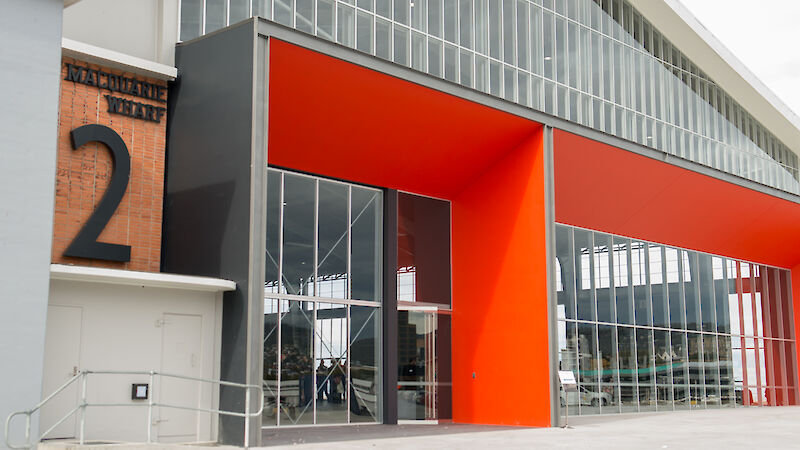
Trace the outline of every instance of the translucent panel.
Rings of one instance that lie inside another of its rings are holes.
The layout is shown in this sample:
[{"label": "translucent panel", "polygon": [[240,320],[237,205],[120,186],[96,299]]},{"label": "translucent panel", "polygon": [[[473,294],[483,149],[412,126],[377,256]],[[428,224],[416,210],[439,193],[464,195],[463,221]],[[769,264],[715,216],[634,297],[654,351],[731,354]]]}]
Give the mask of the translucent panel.
[{"label": "translucent panel", "polygon": [[314,12],[315,0],[295,0],[296,7],[295,14],[295,25],[296,29],[309,33],[313,33],[315,28],[314,25]]},{"label": "translucent panel", "polygon": [[427,31],[426,21],[427,17],[427,0],[413,0],[410,4],[410,24],[413,29],[425,32]]},{"label": "translucent panel", "polygon": [[317,0],[317,24],[316,33],[321,37],[330,40],[334,40],[334,9],[332,0]]},{"label": "translucent panel", "polygon": [[387,60],[391,59],[392,43],[391,23],[380,19],[376,19],[376,50],[375,54],[379,57]]},{"label": "translucent panel", "polygon": [[205,33],[210,33],[226,26],[227,26],[227,2],[224,0],[206,0],[205,3],[206,8],[205,15],[206,24],[205,25]]},{"label": "translucent panel", "polygon": [[183,41],[187,41],[196,38],[202,34],[202,17],[203,13],[202,6],[202,0],[182,0],[181,5],[180,38]]},{"label": "translucent panel", "polygon": [[428,19],[427,25],[429,34],[442,39],[443,36],[442,10],[443,6],[442,0],[428,0],[428,9],[427,13]]},{"label": "translucent panel", "polygon": [[373,16],[358,10],[356,20],[356,48],[360,51],[372,53],[373,45]]},{"label": "translucent panel", "polygon": [[557,301],[557,315],[559,319],[576,319],[575,288],[575,255],[573,254],[572,237],[572,229],[561,225],[556,225],[556,266],[557,284],[562,288],[556,289]]},{"label": "translucent panel", "polygon": [[279,293],[280,248],[280,233],[282,182],[282,174],[276,171],[270,170],[267,177],[267,204],[266,247],[265,270],[265,288],[268,292]]},{"label": "translucent panel", "polygon": [[292,26],[293,6],[292,0],[273,0],[274,14],[274,20],[278,23],[288,26]]},{"label": "translucent panel", "polygon": [[491,58],[500,59],[502,58],[501,50],[502,34],[502,23],[501,8],[502,0],[488,0],[488,54]]},{"label": "translucent panel", "polygon": [[460,55],[460,83],[467,87],[473,87],[473,68],[474,64],[473,59],[474,54],[463,50],[461,50]]},{"label": "translucent panel", "polygon": [[458,0],[443,0],[444,12],[443,18],[444,20],[444,37],[446,41],[453,43],[458,43],[457,37],[458,27],[457,29],[458,19],[458,11],[457,13]]},{"label": "translucent panel", "polygon": [[336,28],[337,38],[337,42],[345,46],[351,47],[355,47],[355,12],[353,8],[338,3],[337,8],[337,24]]},{"label": "translucent panel", "polygon": [[424,71],[427,70],[427,42],[424,35],[416,32],[412,32],[411,41],[411,67],[416,70]]},{"label": "translucent panel", "polygon": [[594,233],[593,261],[594,263],[594,278],[597,303],[597,320],[603,322],[614,323],[616,316],[615,312],[614,295],[612,284],[612,265],[611,256],[612,240],[610,235],[599,233]]},{"label": "translucent panel", "polygon": [[280,373],[280,424],[285,425],[310,424],[314,422],[313,407],[315,396],[314,387],[315,383],[314,350],[314,306],[313,302],[290,301],[282,300],[281,305],[281,324],[280,328],[281,338]]},{"label": "translucent panel", "polygon": [[633,324],[634,320],[632,291],[632,276],[630,268],[630,240],[618,237],[614,237],[613,242],[613,265],[617,320],[618,323],[627,324]]},{"label": "translucent panel", "polygon": [[444,57],[444,78],[452,82],[457,82],[458,78],[458,51],[456,47],[451,45],[445,44],[444,49],[445,50]]},{"label": "translucent panel", "polygon": [[629,327],[617,327],[618,346],[620,389],[620,406],[622,412],[638,412],[637,366],[636,351],[636,341],[634,329]]},{"label": "translucent panel", "polygon": [[459,0],[459,42],[462,47],[473,48],[473,4],[473,0]]},{"label": "translucent panel", "polygon": [[347,353],[348,333],[347,306],[327,303],[318,303],[316,309],[316,317],[314,330],[315,346],[315,357],[314,364],[316,372],[315,378],[316,388],[315,402],[316,424],[326,424],[347,423],[347,406],[350,401],[348,392],[353,392],[348,388],[347,367]]},{"label": "translucent panel", "polygon": [[382,202],[381,193],[372,189],[360,188],[353,186],[351,190],[351,230],[351,283],[352,287],[351,298],[363,300],[381,301],[382,219]]},{"label": "translucent panel", "polygon": [[592,273],[592,259],[590,255],[592,247],[592,237],[591,232],[574,228],[574,255],[576,278],[577,318],[581,320],[595,320],[595,310]]},{"label": "translucent panel", "polygon": [[313,291],[315,216],[316,180],[309,177],[285,173],[284,177],[283,250],[283,292],[296,295],[312,295]]},{"label": "translucent panel", "polygon": [[349,187],[345,184],[320,180],[318,196],[319,200],[318,223],[318,257],[316,295],[320,297],[346,299],[348,291],[348,215]]},{"label": "translucent panel", "polygon": [[429,39],[428,44],[428,68],[431,75],[442,77],[443,75],[443,42],[433,39]]},{"label": "translucent panel", "polygon": [[618,387],[619,377],[617,351],[618,351],[616,327],[607,325],[598,325],[598,349],[599,347],[598,360],[600,365],[599,370],[599,377],[601,398],[600,400],[602,413],[619,413],[619,391]]},{"label": "translucent panel", "polygon": [[404,25],[409,25],[410,5],[410,0],[394,0],[393,5],[394,5],[393,12],[394,12],[393,19],[397,22]]},{"label": "translucent panel", "polygon": [[390,19],[392,18],[392,0],[376,0],[376,13],[380,16]]}]

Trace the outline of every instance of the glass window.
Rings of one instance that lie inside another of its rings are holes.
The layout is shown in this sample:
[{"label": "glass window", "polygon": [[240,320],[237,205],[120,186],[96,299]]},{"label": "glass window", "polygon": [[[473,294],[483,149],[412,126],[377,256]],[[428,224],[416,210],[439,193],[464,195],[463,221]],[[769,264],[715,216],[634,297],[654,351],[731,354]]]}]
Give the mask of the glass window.
[{"label": "glass window", "polygon": [[281,333],[280,382],[280,423],[285,425],[312,424],[314,419],[313,414],[315,374],[314,359],[314,303],[302,301],[285,301],[281,302]]},{"label": "glass window", "polygon": [[451,301],[451,277],[450,216],[450,202],[404,193],[398,194],[398,300],[441,304],[450,306]]},{"label": "glass window", "polygon": [[316,180],[310,177],[286,173],[284,177],[283,250],[283,292],[295,295],[313,295],[314,252]]},{"label": "glass window", "polygon": [[638,379],[639,411],[650,411],[655,410],[656,404],[656,399],[654,381],[654,362],[655,360],[652,348],[653,342],[653,330],[648,329],[636,328],[636,337],[637,369]]},{"label": "glass window", "polygon": [[699,277],[697,253],[685,251],[681,251],[683,267],[682,273],[684,278],[683,279],[685,308],[686,325],[687,329],[701,331],[700,301],[699,296]]},{"label": "glass window", "polygon": [[380,422],[380,402],[381,390],[379,365],[381,348],[380,331],[380,325],[381,317],[379,308],[359,306],[350,306],[350,381],[352,398],[350,400],[350,422]]},{"label": "glass window", "polygon": [[320,180],[318,195],[319,200],[318,223],[318,258],[316,295],[320,297],[346,299],[349,287],[348,282],[348,217],[349,187],[344,184]]},{"label": "glass window", "polygon": [[601,404],[604,396],[600,393],[598,383],[598,366],[597,351],[596,347],[597,343],[596,325],[580,323],[577,325],[578,331],[578,351],[579,371],[578,375],[579,391],[579,395],[581,398],[581,414],[599,414]]},{"label": "glass window", "polygon": [[714,294],[714,274],[711,255],[701,254],[698,254],[698,272],[699,274],[698,281],[700,293],[700,305],[702,325],[702,330],[708,332],[716,332],[716,314],[715,310],[716,304]]},{"label": "glass window", "polygon": [[182,0],[181,5],[180,39],[183,41],[187,41],[196,38],[202,34],[202,0]]},{"label": "glass window", "polygon": [[592,260],[590,253],[592,236],[590,232],[578,229],[573,230],[576,279],[577,311],[577,317],[581,320],[596,320],[595,315],[594,293],[592,271]]},{"label": "glass window", "polygon": [[382,239],[382,199],[380,191],[352,186],[351,192],[350,232],[351,236],[351,276],[352,290],[350,298],[364,300],[381,301]]},{"label": "glass window", "polygon": [[621,412],[638,412],[637,368],[636,343],[634,328],[621,326],[617,328],[619,368],[620,388],[620,402]]},{"label": "glass window", "polygon": [[206,8],[205,15],[206,24],[205,25],[205,33],[210,33],[226,26],[227,26],[227,4],[225,0],[206,0],[205,3]]},{"label": "glass window", "polygon": [[652,312],[651,307],[651,297],[647,259],[648,255],[647,244],[640,242],[633,241],[631,244],[631,259],[632,285],[634,299],[635,325],[647,326],[651,325]]},{"label": "glass window", "polygon": [[614,237],[613,242],[613,266],[616,304],[617,322],[624,324],[633,324],[634,322],[632,294],[631,289],[632,276],[630,268],[630,240],[618,237]]},{"label": "glass window", "polygon": [[600,396],[600,404],[602,413],[619,413],[619,390],[618,388],[619,376],[617,352],[618,351],[616,327],[609,325],[598,325],[598,346],[599,350],[598,357],[599,366]]},{"label": "glass window", "polygon": [[557,273],[558,278],[557,283],[561,285],[561,289],[557,289],[557,315],[559,319],[575,319],[576,312],[575,299],[575,261],[573,253],[572,238],[572,229],[561,225],[556,225],[556,253],[557,265],[560,269]]},{"label": "glass window", "polygon": [[611,254],[612,242],[610,235],[599,233],[594,233],[594,248],[593,253],[595,288],[597,300],[597,321],[602,322],[615,323],[615,312],[614,295],[612,285],[612,267]]},{"label": "glass window", "polygon": [[653,325],[657,327],[667,328],[670,324],[669,319],[669,305],[667,296],[666,277],[664,259],[664,247],[653,244],[649,244],[648,249],[648,258],[649,276],[651,285],[653,318]]}]

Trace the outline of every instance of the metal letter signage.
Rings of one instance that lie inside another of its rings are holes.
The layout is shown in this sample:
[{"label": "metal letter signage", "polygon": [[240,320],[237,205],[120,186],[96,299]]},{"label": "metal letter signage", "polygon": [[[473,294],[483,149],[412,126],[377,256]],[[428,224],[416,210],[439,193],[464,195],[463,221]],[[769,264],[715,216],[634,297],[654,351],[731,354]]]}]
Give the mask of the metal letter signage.
[{"label": "metal letter signage", "polygon": [[89,124],[77,128],[71,131],[72,146],[73,150],[77,150],[82,146],[90,142],[98,142],[106,145],[109,149],[112,157],[113,169],[108,187],[97,207],[64,253],[65,256],[123,262],[130,261],[131,246],[98,242],[97,239],[115,212],[127,188],[130,175],[130,155],[128,149],[123,140],[114,130],[106,126],[95,124]]}]

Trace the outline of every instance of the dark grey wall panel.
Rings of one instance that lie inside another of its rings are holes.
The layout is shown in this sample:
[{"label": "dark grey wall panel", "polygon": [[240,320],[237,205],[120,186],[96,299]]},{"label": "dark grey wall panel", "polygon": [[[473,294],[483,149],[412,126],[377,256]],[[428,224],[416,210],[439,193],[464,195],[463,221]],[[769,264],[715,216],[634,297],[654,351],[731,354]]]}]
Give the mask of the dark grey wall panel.
[{"label": "dark grey wall panel", "polygon": [[383,245],[384,258],[383,263],[383,301],[382,305],[383,329],[382,349],[383,361],[383,424],[396,424],[398,419],[398,394],[397,390],[398,374],[398,323],[397,300],[397,272],[398,250],[398,190],[386,189],[384,193],[384,211],[383,224],[384,228]]},{"label": "dark grey wall panel", "polygon": [[[266,171],[266,148],[254,149],[255,63],[255,21],[248,22],[178,46],[176,50],[176,64],[180,75],[171,88],[169,108],[167,166],[163,240],[163,270],[167,272],[220,277],[236,281],[237,289],[224,295],[220,378],[234,382],[260,384],[260,324],[253,329],[254,318],[263,300],[263,258],[263,233],[261,229],[265,188],[261,173]],[[220,442],[242,445],[244,421],[224,415],[220,420]],[[243,389],[223,387],[220,392],[220,409],[244,411]],[[258,445],[260,438],[260,420],[251,422],[251,445]],[[263,165],[263,171],[253,165]],[[259,402],[253,397],[253,406]]]}]

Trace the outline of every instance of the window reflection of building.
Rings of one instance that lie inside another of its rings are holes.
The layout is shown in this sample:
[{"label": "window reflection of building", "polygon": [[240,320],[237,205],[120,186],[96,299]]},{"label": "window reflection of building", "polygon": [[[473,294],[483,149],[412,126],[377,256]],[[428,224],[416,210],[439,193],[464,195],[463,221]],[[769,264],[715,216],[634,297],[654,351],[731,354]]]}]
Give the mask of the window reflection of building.
[{"label": "window reflection of building", "polygon": [[562,394],[562,404],[571,406],[570,414],[588,414],[730,407],[750,405],[797,405],[795,345],[788,271],[561,225],[556,226],[556,285],[560,370],[574,370],[581,389],[575,398]]},{"label": "window reflection of building", "polygon": [[382,224],[381,192],[377,190],[274,169],[268,171],[267,230],[264,316],[264,387],[265,395],[264,426],[335,424],[362,422],[378,422],[380,418],[380,324],[381,276],[380,272]]}]

